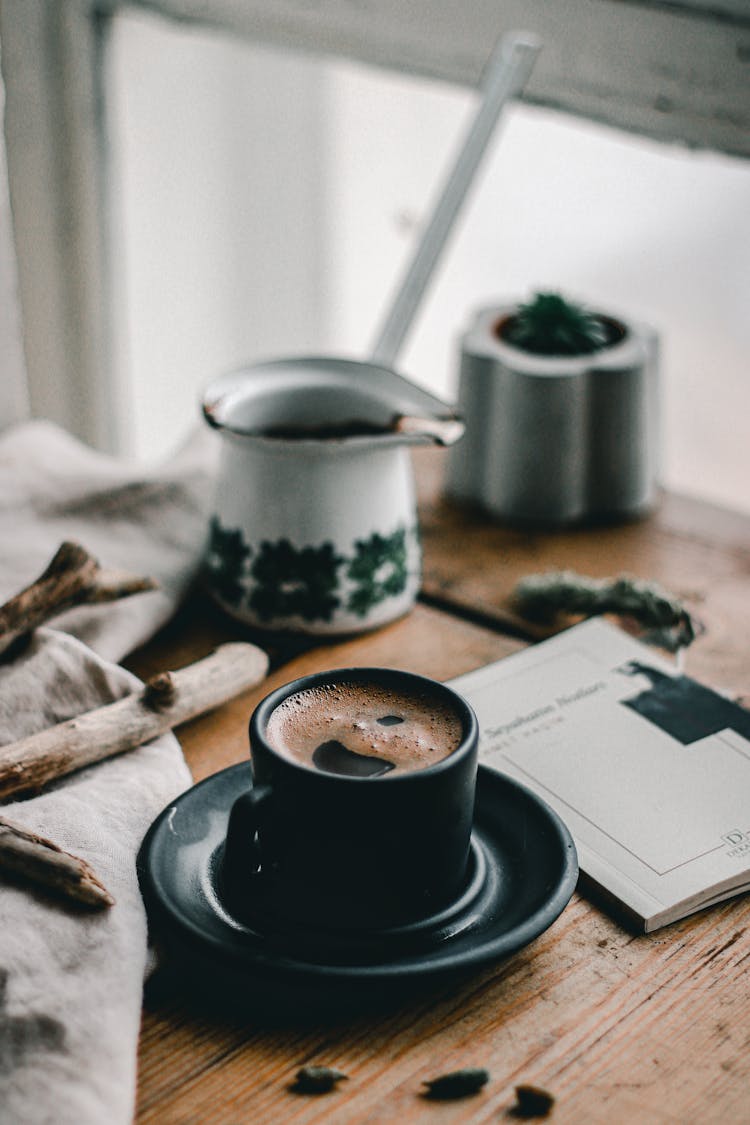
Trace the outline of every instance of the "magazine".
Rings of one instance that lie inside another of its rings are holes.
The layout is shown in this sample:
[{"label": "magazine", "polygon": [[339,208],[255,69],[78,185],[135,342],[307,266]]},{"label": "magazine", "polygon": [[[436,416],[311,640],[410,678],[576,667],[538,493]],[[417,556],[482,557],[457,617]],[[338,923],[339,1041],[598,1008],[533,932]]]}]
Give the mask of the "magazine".
[{"label": "magazine", "polygon": [[480,725],[480,761],[524,783],[557,811],[569,828],[577,846],[581,871],[643,930],[650,931],[750,888],[750,711],[684,675],[654,649],[596,618],[510,657],[450,681],[474,706]]}]

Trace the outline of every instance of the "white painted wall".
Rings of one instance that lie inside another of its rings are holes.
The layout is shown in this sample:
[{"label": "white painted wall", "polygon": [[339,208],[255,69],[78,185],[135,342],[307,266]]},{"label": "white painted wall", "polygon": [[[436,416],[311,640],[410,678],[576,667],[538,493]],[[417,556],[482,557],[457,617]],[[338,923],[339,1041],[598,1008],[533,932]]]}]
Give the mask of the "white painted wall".
[{"label": "white painted wall", "polygon": [[[475,102],[468,91],[339,62],[327,64],[236,43],[129,15],[116,20],[114,105],[119,169],[123,185],[123,282],[128,304],[123,336],[134,386],[133,453],[150,457],[172,444],[195,419],[198,389],[215,373],[258,355],[330,350],[365,356],[413,239]],[[475,306],[537,287],[557,287],[656,324],[664,340],[664,480],[670,487],[750,511],[748,356],[750,352],[750,164],[735,159],[674,149],[531,108],[512,110],[462,217],[404,354],[402,368],[420,382],[450,397],[455,385],[457,336]]]},{"label": "white painted wall", "polygon": [[327,167],[322,68],[307,59],[274,50],[258,48],[205,31],[180,29],[159,19],[129,14],[114,19],[111,47],[110,117],[119,250],[121,303],[117,332],[121,364],[130,372],[132,412],[128,453],[143,458],[156,457],[179,442],[199,418],[199,392],[214,376],[253,358],[319,346],[326,302],[318,270],[323,182]]}]

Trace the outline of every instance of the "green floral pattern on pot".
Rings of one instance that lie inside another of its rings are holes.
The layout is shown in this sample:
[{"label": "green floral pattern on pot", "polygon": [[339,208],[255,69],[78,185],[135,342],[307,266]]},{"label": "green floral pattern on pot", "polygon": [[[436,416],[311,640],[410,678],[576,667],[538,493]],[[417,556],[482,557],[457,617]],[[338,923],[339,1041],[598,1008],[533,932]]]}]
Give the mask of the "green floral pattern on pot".
[{"label": "green floral pattern on pot", "polygon": [[338,571],[344,560],[336,554],[330,541],[317,548],[309,547],[297,549],[286,538],[273,543],[264,540],[249,573],[256,583],[247,599],[248,606],[265,622],[281,617],[299,616],[309,621],[320,620],[330,621],[341,602],[335,591],[338,585]]},{"label": "green floral pattern on pot", "polygon": [[239,529],[224,529],[215,515],[210,521],[208,550],[205,567],[211,577],[214,589],[220,598],[231,605],[237,605],[241,601],[244,591],[242,579],[251,551]]},{"label": "green floral pattern on pot", "polygon": [[409,539],[413,538],[418,556],[418,528],[398,528],[386,536],[376,531],[366,538],[355,540],[350,556],[339,554],[330,540],[316,546],[295,547],[286,537],[273,542],[264,539],[255,550],[246,542],[241,528],[225,528],[215,515],[211,520],[205,566],[208,583],[218,598],[238,614],[249,612],[265,625],[289,618],[299,618],[307,622],[330,622],[341,608],[363,620],[380,603],[404,594],[409,581]]},{"label": "green floral pattern on pot", "polygon": [[408,578],[406,531],[401,527],[388,537],[374,532],[368,539],[355,541],[356,553],[347,568],[348,577],[356,584],[348,597],[347,608],[363,618],[376,605],[388,597],[396,596],[405,590]]}]

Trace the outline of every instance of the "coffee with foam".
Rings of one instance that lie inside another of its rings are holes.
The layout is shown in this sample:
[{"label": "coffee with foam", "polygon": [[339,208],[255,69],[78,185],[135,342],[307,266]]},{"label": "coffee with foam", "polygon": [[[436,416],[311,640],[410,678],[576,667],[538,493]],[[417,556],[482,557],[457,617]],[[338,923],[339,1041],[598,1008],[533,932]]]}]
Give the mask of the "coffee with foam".
[{"label": "coffee with foam", "polygon": [[310,769],[352,777],[393,776],[427,768],[452,754],[461,745],[463,730],[461,719],[442,698],[427,691],[408,693],[374,683],[341,680],[300,691],[288,697],[271,713],[265,733],[267,741],[283,757]]}]

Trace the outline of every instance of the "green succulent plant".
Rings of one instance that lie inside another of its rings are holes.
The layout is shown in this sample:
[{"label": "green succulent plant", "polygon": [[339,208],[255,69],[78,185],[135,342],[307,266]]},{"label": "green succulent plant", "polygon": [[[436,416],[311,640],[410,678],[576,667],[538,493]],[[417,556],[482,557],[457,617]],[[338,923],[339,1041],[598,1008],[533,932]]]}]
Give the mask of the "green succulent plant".
[{"label": "green succulent plant", "polygon": [[538,293],[528,302],[520,305],[502,328],[501,333],[505,341],[522,350],[538,355],[573,356],[591,353],[607,346],[612,340],[606,321],[582,306],[568,301],[556,293]]}]

